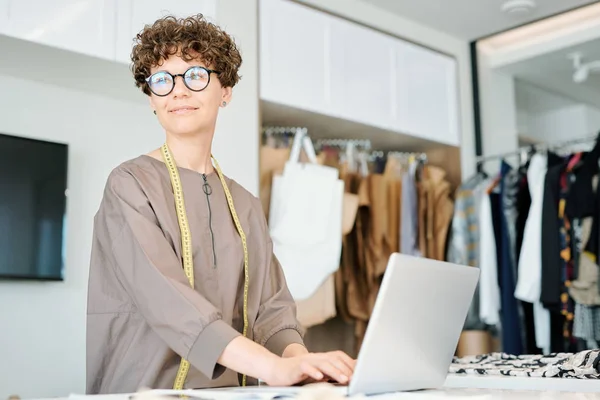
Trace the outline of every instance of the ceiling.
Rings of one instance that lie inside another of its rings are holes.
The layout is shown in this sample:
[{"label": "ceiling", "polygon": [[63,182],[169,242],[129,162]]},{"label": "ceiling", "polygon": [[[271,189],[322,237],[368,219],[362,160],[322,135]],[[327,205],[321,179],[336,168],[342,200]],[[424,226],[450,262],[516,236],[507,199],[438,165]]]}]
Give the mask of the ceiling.
[{"label": "ceiling", "polygon": [[599,0],[536,0],[537,6],[531,13],[520,17],[506,14],[500,9],[505,0],[361,0],[373,5],[435,29],[449,34],[455,37],[467,40],[473,40],[562,12],[585,5],[597,2]]},{"label": "ceiling", "polygon": [[554,52],[548,53],[522,61],[501,69],[502,71],[512,75],[519,79],[532,83],[540,87],[566,96],[578,102],[590,104],[600,109],[600,72],[591,73],[586,81],[577,84],[572,79],[574,71],[572,62],[567,56],[575,51],[582,54],[584,62],[595,60],[600,60],[600,39],[596,39]]}]

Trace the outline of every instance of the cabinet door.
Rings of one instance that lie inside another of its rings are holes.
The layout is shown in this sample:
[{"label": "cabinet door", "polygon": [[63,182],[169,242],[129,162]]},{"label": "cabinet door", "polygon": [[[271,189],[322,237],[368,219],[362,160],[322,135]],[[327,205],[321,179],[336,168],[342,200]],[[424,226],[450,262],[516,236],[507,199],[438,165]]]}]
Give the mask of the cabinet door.
[{"label": "cabinet door", "polygon": [[3,30],[5,34],[22,39],[94,56],[102,58],[112,59],[114,55],[114,32],[116,9],[116,0],[90,0],[86,1],[74,0],[8,0],[8,19]]},{"label": "cabinet door", "polygon": [[163,0],[119,0],[117,21],[116,60],[120,62],[129,63],[134,40],[137,34],[143,30],[145,25],[154,23],[158,19],[167,15],[172,15],[176,17],[185,17],[201,13],[212,22],[215,22],[216,8],[216,0],[180,0],[167,2]]},{"label": "cabinet door", "polygon": [[286,0],[261,0],[259,19],[260,33],[260,97],[265,100],[323,113],[327,113],[328,103],[327,85],[329,70],[326,59],[328,48],[328,35],[330,19],[326,14]]},{"label": "cabinet door", "polygon": [[458,100],[456,63],[453,58],[403,41],[398,41],[396,48],[396,63],[397,75],[396,79],[397,117],[396,125],[398,130],[420,137],[447,144],[454,145],[459,145],[458,110]]},{"label": "cabinet door", "polygon": [[9,7],[9,0],[0,0],[0,34],[7,34],[8,17]]},{"label": "cabinet door", "polygon": [[393,128],[393,78],[396,71],[393,70],[394,52],[394,40],[389,36],[348,21],[335,18],[331,30],[331,49],[329,53],[331,68],[331,98],[332,110],[336,116],[384,128]]}]

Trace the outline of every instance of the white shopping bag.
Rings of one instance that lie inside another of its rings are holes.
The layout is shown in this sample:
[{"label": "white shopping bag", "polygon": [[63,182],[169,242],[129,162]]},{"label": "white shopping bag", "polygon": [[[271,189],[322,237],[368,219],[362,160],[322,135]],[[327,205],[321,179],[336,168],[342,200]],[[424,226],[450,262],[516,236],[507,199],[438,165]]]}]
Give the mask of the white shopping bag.
[{"label": "white shopping bag", "polygon": [[[282,175],[273,177],[269,222],[270,232],[273,242],[273,249],[283,268],[290,291],[295,300],[302,300],[310,297],[329,276],[339,268],[342,240],[342,212],[344,184],[339,178],[338,169],[317,164],[310,137],[296,135],[289,160],[286,164]],[[301,145],[305,149],[311,162],[304,164],[299,163],[299,156]]]}]

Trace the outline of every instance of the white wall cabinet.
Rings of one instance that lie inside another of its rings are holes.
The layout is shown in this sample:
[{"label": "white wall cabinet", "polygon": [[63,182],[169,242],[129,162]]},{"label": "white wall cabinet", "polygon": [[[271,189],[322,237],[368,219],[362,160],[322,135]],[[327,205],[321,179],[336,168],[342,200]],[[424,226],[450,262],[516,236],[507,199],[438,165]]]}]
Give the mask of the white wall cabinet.
[{"label": "white wall cabinet", "polygon": [[116,13],[117,0],[90,0],[86,1],[74,0],[6,0],[0,2],[0,8],[6,3],[8,11],[3,22],[0,15],[0,24],[3,34],[30,41],[80,53],[110,59],[114,57],[115,36],[114,31],[114,17]]},{"label": "white wall cabinet", "polygon": [[0,0],[0,33],[13,37],[104,59],[126,63],[130,63],[130,57],[134,36],[148,24],[165,15],[169,14],[181,17],[201,13],[214,22],[216,17],[216,0],[180,0],[169,2],[158,0],[34,0]]},{"label": "white wall cabinet", "polygon": [[0,34],[6,34],[7,27],[8,23],[9,1],[10,0],[0,0]]},{"label": "white wall cabinet", "polygon": [[329,66],[328,62],[330,21],[325,14],[314,12],[306,7],[295,3],[269,0],[261,2],[259,18],[260,58],[260,91],[262,99],[278,103],[318,112],[329,109]]},{"label": "white wall cabinet", "polygon": [[390,79],[395,71],[392,70],[394,43],[391,37],[342,19],[332,19],[331,26],[331,49],[329,53],[330,74],[331,111],[337,116],[347,119],[384,128],[391,128],[393,120],[393,86]]},{"label": "white wall cabinet", "polygon": [[390,130],[449,145],[460,146],[457,61],[450,57],[346,20],[288,0],[260,0],[260,97],[265,100]]},{"label": "white wall cabinet", "polygon": [[184,17],[200,13],[204,14],[208,19],[214,22],[216,14],[216,0],[181,0],[166,2],[163,0],[119,0],[116,24],[116,58],[117,62],[131,63],[130,56],[135,36],[147,25],[166,15],[173,15],[176,17]]},{"label": "white wall cabinet", "polygon": [[396,112],[397,118],[395,126],[398,130],[445,144],[459,145],[457,76],[455,60],[439,53],[409,43],[398,41],[396,45]]}]

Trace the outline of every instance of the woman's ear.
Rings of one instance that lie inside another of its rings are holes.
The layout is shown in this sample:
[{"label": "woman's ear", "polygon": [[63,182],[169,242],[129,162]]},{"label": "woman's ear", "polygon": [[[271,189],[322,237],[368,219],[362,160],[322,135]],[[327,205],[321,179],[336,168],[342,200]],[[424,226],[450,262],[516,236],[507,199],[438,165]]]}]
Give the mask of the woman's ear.
[{"label": "woman's ear", "polygon": [[154,103],[153,98],[152,96],[148,96],[149,100],[149,103],[150,107],[155,115],[156,115],[156,108]]},{"label": "woman's ear", "polygon": [[221,106],[224,107],[230,103],[232,95],[232,88],[230,87],[223,87],[222,90]]}]

